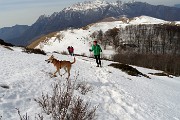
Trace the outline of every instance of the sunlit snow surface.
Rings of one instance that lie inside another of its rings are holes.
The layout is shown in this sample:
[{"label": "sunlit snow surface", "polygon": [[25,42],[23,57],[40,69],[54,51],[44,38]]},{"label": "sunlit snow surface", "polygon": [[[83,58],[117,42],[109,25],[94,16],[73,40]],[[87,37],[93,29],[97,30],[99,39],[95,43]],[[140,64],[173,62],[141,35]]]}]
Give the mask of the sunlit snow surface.
[{"label": "sunlit snow surface", "polygon": [[[180,120],[180,77],[175,77],[171,78],[167,77],[154,76],[147,73],[155,73],[160,71],[153,70],[139,67],[133,66],[143,73],[148,75],[151,79],[143,77],[136,77],[130,76],[120,70],[108,66],[111,62],[107,61],[103,61],[103,68],[97,68],[94,59],[85,57],[76,57],[76,62],[73,66],[71,72],[70,80],[74,81],[74,77],[79,71],[79,76],[76,82],[87,82],[93,89],[85,95],[81,95],[78,91],[74,91],[76,95],[80,95],[84,100],[90,102],[92,106],[98,106],[97,112],[97,120]],[[61,78],[60,76],[53,78],[50,77],[49,72],[53,72],[56,70],[52,64],[48,64],[44,61],[52,54],[46,56],[34,54],[23,53],[21,48],[13,48],[14,52],[0,46],[0,54],[1,58],[0,67],[0,85],[6,85],[11,88],[7,89],[0,87],[0,116],[3,116],[2,120],[18,120],[19,117],[15,108],[19,108],[22,112],[20,113],[24,114],[27,112],[29,116],[33,117],[37,113],[41,112],[40,108],[34,100],[34,98],[40,97],[42,92],[47,93],[51,93],[52,84],[58,81],[63,82],[67,74]],[[73,61],[73,57],[69,56],[65,56],[60,54],[54,54],[55,57],[60,60],[66,60]],[[49,120],[47,116],[44,120]]]}]

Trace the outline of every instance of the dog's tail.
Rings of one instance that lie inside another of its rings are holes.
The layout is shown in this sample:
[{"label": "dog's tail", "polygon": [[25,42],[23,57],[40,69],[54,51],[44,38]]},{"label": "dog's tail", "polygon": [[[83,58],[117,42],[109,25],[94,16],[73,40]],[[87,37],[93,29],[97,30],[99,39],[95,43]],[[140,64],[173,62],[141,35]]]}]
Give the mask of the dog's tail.
[{"label": "dog's tail", "polygon": [[74,56],[74,61],[70,64],[73,64],[77,61],[76,60]]}]

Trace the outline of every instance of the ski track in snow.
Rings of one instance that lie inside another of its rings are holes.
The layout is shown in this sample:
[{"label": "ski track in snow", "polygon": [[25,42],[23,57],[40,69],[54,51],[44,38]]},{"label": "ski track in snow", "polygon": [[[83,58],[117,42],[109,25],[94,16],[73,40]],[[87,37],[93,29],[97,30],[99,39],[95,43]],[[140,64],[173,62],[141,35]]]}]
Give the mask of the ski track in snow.
[{"label": "ski track in snow", "polygon": [[[152,78],[150,79],[142,77],[136,77],[130,76],[123,72],[114,68],[108,66],[111,62],[102,60],[103,66],[102,68],[96,67],[95,59],[91,58],[81,57],[76,57],[76,63],[72,66],[71,75],[70,79],[73,80],[73,76],[78,72],[79,72],[78,82],[84,81],[91,85],[93,89],[92,91],[87,93],[85,96],[81,95],[85,101],[91,102],[92,106],[98,106],[97,113],[97,119],[100,120],[168,120],[180,120],[180,107],[178,103],[180,99],[179,93],[180,89],[177,85],[180,85],[180,78],[175,78],[173,79],[171,78],[154,76],[147,73],[152,72],[156,72],[158,71],[137,67],[137,69],[144,73],[149,75]],[[10,87],[9,89],[5,89],[0,87],[0,113],[3,117],[2,120],[15,120],[20,119],[15,108],[19,108],[22,112],[22,114],[28,113],[30,116],[34,116],[35,113],[39,113],[41,110],[38,106],[34,101],[34,98],[40,97],[42,92],[47,93],[51,90],[51,85],[56,81],[60,80],[61,77],[59,76],[55,78],[50,78],[49,74],[55,71],[55,67],[51,64],[47,64],[44,60],[48,58],[48,56],[39,55],[22,53],[19,49],[12,51],[5,49],[0,46],[1,65],[0,72],[1,72],[0,79],[0,85],[6,85]],[[56,54],[55,53],[55,57],[59,59],[73,61],[73,57]],[[66,77],[67,73],[66,75],[62,77]]]}]

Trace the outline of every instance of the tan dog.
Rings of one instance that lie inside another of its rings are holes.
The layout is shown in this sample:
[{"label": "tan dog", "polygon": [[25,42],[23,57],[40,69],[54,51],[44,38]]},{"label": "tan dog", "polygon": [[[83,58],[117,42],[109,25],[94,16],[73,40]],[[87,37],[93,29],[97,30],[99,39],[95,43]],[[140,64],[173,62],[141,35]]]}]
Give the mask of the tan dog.
[{"label": "tan dog", "polygon": [[60,61],[54,58],[53,54],[49,59],[45,60],[46,61],[49,63],[53,63],[56,68],[56,70],[53,75],[55,77],[57,72],[58,72],[60,76],[60,69],[63,68],[64,68],[65,72],[66,71],[63,75],[67,72],[68,72],[68,78],[66,79],[69,79],[71,67],[71,65],[75,63],[76,61],[75,57],[74,56],[74,61],[72,63],[69,61]]}]

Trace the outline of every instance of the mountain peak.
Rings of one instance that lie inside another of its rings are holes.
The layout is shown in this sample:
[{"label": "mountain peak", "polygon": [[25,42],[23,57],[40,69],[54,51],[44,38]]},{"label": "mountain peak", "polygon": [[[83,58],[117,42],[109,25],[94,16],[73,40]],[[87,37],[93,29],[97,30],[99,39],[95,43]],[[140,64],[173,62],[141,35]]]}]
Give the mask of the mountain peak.
[{"label": "mountain peak", "polygon": [[108,5],[109,3],[103,0],[96,0],[92,1],[87,1],[80,3],[80,2],[76,4],[75,4],[70,7],[65,8],[64,11],[70,11],[68,10],[77,11],[84,11],[90,9],[92,9],[100,7],[104,7]]},{"label": "mountain peak", "polygon": [[38,19],[37,21],[40,21],[44,19],[50,17],[48,16],[44,14],[45,15],[41,15]]},{"label": "mountain peak", "polygon": [[[108,2],[104,0],[93,0],[95,1],[90,1],[80,2],[69,7],[63,9],[63,11],[83,11],[95,9],[99,8],[103,8],[109,6],[109,5],[111,6],[118,7],[116,6],[120,7],[123,7],[124,4],[125,6],[126,2],[122,2],[121,0],[118,0],[114,2]],[[136,2],[136,1],[133,0],[129,2],[126,3],[131,3],[132,4]]]}]

